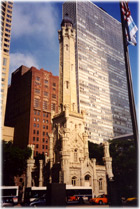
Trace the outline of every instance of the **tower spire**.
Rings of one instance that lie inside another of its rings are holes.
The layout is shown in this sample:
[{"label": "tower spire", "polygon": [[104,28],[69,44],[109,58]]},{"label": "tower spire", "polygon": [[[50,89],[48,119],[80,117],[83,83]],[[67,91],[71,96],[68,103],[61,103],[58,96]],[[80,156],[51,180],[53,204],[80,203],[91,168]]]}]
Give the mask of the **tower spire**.
[{"label": "tower spire", "polygon": [[61,29],[62,30],[58,31],[59,37],[60,50],[59,67],[59,79],[60,77],[59,84],[59,102],[60,110],[63,111],[65,106],[69,107],[69,110],[72,111],[77,112],[77,101],[76,82],[75,62],[75,30],[74,30],[71,18],[66,14],[61,24]]}]

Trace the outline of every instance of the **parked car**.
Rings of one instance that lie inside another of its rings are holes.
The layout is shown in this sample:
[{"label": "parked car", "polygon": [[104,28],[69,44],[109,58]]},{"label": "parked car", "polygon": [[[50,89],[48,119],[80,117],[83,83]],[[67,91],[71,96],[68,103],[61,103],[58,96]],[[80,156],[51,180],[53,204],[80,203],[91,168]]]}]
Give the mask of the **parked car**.
[{"label": "parked car", "polygon": [[92,204],[97,204],[101,205],[106,204],[108,203],[108,199],[107,195],[103,194],[104,195],[99,195],[99,196],[95,198],[92,198],[88,201]]},{"label": "parked car", "polygon": [[137,198],[135,197],[130,197],[132,198],[127,198],[125,204],[125,206],[137,206],[138,204]]},{"label": "parked car", "polygon": [[13,198],[2,198],[2,207],[7,207],[14,206]]},{"label": "parked car", "polygon": [[38,198],[31,202],[30,202],[29,206],[33,207],[40,206],[46,206],[46,195],[45,193],[42,197]]}]

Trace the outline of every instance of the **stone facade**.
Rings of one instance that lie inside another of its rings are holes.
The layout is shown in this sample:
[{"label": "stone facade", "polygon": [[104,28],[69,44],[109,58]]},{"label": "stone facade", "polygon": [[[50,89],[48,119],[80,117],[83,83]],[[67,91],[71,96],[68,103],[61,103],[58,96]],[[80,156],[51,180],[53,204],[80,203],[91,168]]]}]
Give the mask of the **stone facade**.
[{"label": "stone facade", "polygon": [[88,142],[88,133],[85,129],[85,112],[78,113],[77,108],[76,85],[75,62],[75,31],[69,18],[66,16],[63,20],[61,26],[61,30],[57,33],[59,33],[60,50],[60,79],[59,88],[60,92],[59,96],[60,96],[59,100],[60,110],[59,114],[53,116],[52,120],[53,126],[53,133],[49,135],[50,137],[50,149],[49,153],[51,174],[50,178],[50,182],[55,182],[64,183],[68,185],[79,186],[91,186],[93,190],[93,195],[97,195],[107,193],[107,185],[106,176],[108,175],[109,179],[113,177],[112,170],[112,159],[110,156],[108,143],[106,143],[104,148],[105,154],[104,156],[105,166],[100,165],[96,165],[96,159],[89,159]]}]

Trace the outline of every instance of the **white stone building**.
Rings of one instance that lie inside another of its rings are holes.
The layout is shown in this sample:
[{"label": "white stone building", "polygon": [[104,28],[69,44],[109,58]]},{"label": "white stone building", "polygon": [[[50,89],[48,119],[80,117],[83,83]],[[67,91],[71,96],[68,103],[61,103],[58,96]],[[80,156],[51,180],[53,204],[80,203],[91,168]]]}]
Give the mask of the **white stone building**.
[{"label": "white stone building", "polygon": [[113,178],[112,169],[112,159],[109,153],[109,146],[107,142],[105,142],[104,147],[104,158],[105,165],[96,165],[96,159],[89,159],[88,142],[88,134],[85,128],[85,112],[78,113],[77,106],[76,76],[75,65],[75,30],[73,27],[71,19],[67,16],[65,16],[61,24],[61,29],[59,32],[60,53],[59,72],[59,77],[60,81],[59,86],[59,101],[60,109],[59,114],[53,116],[52,120],[53,124],[53,132],[50,136],[50,157],[49,155],[50,163],[50,167],[51,171],[50,182],[54,182],[65,183],[69,185],[78,186],[91,186],[93,190],[93,195],[107,194],[107,182],[106,177]]}]

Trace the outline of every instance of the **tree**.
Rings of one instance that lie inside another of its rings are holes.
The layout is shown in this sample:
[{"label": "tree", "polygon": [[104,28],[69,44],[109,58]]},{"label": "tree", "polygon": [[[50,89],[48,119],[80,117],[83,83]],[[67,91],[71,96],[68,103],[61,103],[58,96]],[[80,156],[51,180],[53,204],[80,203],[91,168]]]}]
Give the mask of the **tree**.
[{"label": "tree", "polygon": [[104,152],[102,144],[97,144],[89,142],[88,141],[89,153],[89,158],[91,159],[92,158],[96,158],[96,163],[100,165],[104,165],[103,159],[104,155]]},{"label": "tree", "polygon": [[118,186],[121,194],[121,196],[128,197],[132,197],[137,195],[137,185],[138,181],[137,176],[137,166],[138,168],[137,161],[137,153],[134,140],[130,139],[126,139],[124,140],[120,139],[116,139],[114,140],[110,140],[110,154],[112,158],[112,164],[114,176],[114,179]]},{"label": "tree", "polygon": [[14,146],[12,142],[13,141],[8,142],[4,141],[2,141],[2,176],[2,181],[3,185],[14,185],[14,176],[20,175],[19,176],[23,174],[23,173],[26,169],[27,164],[27,160],[31,155],[32,152],[30,148],[22,149],[19,148]]}]

